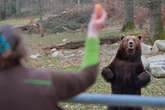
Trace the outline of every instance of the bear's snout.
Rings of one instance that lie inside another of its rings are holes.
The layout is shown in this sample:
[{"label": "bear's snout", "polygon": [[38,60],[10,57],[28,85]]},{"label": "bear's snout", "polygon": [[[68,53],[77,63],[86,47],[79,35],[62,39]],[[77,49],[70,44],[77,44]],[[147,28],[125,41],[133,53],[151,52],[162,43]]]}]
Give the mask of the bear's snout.
[{"label": "bear's snout", "polygon": [[134,42],[131,38],[128,42],[128,49],[134,49]]}]

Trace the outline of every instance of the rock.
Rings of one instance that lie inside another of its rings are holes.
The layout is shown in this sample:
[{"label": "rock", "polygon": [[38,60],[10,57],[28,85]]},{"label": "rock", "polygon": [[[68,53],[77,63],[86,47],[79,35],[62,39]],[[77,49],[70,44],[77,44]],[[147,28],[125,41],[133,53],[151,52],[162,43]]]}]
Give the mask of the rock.
[{"label": "rock", "polygon": [[49,64],[48,67],[54,67],[54,65],[53,64]]},{"label": "rock", "polygon": [[148,59],[150,62],[150,67],[151,73],[152,73],[154,77],[161,78],[161,77],[165,78],[165,55],[157,55],[159,56],[152,57],[149,59]]},{"label": "rock", "polygon": [[55,48],[51,49],[51,53],[58,51],[56,50],[58,49]]},{"label": "rock", "polygon": [[152,50],[153,54],[156,54],[161,51],[161,52],[165,52],[165,40],[156,40],[154,43]]},{"label": "rock", "polygon": [[145,55],[155,55],[159,53],[160,52],[165,52],[165,40],[156,40],[154,43],[153,47],[149,45],[142,43],[141,44],[142,50],[142,54]]},{"label": "rock", "polygon": [[152,54],[152,46],[148,45],[144,43],[141,43],[142,54],[144,55],[148,55]]},{"label": "rock", "polygon": [[55,51],[52,53],[52,57],[58,57],[62,55],[63,54],[59,51]]},{"label": "rock", "polygon": [[38,52],[37,54],[34,54],[30,55],[31,60],[32,59],[36,59],[41,56]]},{"label": "rock", "polygon": [[66,39],[61,40],[64,42],[65,42],[68,40]]},{"label": "rock", "polygon": [[82,50],[78,50],[78,55],[80,56],[84,55],[84,51]]},{"label": "rock", "polygon": [[76,56],[76,52],[71,50],[67,50],[63,51],[64,58],[68,58],[75,57]]},{"label": "rock", "polygon": [[65,55],[65,58],[70,58],[76,56],[75,54],[71,54],[69,55]]}]

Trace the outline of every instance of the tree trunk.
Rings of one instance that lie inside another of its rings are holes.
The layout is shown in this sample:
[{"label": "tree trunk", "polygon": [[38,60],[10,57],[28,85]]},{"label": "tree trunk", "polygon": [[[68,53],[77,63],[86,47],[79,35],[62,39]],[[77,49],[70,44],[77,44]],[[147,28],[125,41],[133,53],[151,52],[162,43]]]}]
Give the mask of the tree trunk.
[{"label": "tree trunk", "polygon": [[40,0],[38,0],[38,4],[39,8],[38,6],[39,10],[38,8],[40,19],[41,22],[42,20],[43,12],[42,5],[42,1]]},{"label": "tree trunk", "polygon": [[21,10],[21,0],[16,0],[16,15],[19,16],[20,16]]},{"label": "tree trunk", "polygon": [[150,25],[150,33],[153,40],[160,39],[164,39],[165,37],[165,33],[163,28],[163,24],[161,18],[161,0],[150,0],[149,4],[150,14],[151,12]]},{"label": "tree trunk", "polygon": [[80,3],[80,0],[77,0],[77,4],[79,7]]},{"label": "tree trunk", "polygon": [[1,3],[0,18],[0,19],[4,20],[6,17],[6,0],[2,0]]},{"label": "tree trunk", "polygon": [[122,29],[122,31],[127,31],[135,28],[134,21],[134,0],[125,0],[124,2],[125,14],[124,25]]}]

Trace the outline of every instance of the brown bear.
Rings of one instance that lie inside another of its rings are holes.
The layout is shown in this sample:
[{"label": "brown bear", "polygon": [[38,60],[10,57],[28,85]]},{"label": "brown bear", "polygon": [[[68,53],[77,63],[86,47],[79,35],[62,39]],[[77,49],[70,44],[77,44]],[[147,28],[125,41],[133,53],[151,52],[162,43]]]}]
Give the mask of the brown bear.
[{"label": "brown bear", "polygon": [[[115,94],[122,94],[137,95],[141,95],[141,88],[146,86],[150,81],[150,76],[149,72],[144,69],[141,59],[141,37],[131,36],[127,36],[122,38],[119,48],[116,55],[111,64],[104,68],[103,67],[102,74],[103,78],[108,82],[112,83],[111,84],[112,93]],[[142,110],[142,107],[126,107],[114,106],[110,106],[109,105],[108,110]]]}]

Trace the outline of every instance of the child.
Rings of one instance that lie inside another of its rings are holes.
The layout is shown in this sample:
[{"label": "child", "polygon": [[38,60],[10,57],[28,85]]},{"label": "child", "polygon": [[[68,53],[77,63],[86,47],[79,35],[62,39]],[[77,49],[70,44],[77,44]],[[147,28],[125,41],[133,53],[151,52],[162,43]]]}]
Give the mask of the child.
[{"label": "child", "polygon": [[2,50],[0,53],[0,109],[3,110],[62,110],[58,105],[58,101],[66,100],[83,92],[90,86],[94,83],[97,75],[97,71],[99,62],[99,43],[98,32],[103,26],[106,19],[106,13],[104,9],[100,18],[97,18],[96,12],[93,14],[88,27],[88,32],[85,45],[85,55],[81,67],[81,71],[75,73],[67,72],[60,72],[47,70],[43,70],[30,68],[25,67],[21,62],[25,59],[26,53],[24,46],[22,43],[19,33],[14,30],[13,27],[8,25],[4,26],[0,26],[0,36],[2,40],[0,48]]}]

